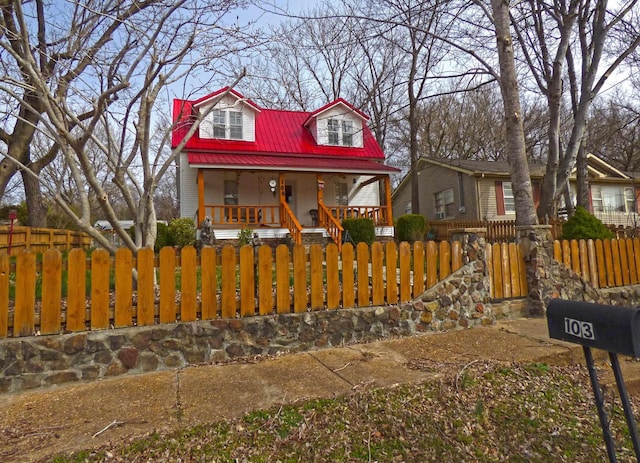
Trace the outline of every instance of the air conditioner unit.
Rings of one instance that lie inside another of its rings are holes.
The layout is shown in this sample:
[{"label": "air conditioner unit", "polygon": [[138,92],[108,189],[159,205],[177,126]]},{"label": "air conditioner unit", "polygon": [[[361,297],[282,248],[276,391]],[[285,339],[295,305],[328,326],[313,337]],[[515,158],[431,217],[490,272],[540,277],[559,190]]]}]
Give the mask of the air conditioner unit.
[{"label": "air conditioner unit", "polygon": [[444,212],[436,212],[436,219],[439,220],[444,219],[445,215]]}]

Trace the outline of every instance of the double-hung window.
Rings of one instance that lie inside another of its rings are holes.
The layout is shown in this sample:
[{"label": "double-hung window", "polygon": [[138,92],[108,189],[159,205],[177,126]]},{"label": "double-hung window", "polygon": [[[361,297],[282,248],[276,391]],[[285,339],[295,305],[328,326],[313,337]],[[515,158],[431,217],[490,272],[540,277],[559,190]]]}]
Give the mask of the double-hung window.
[{"label": "double-hung window", "polygon": [[327,120],[327,126],[328,144],[342,146],[353,146],[354,142],[354,126],[353,121],[347,120],[341,120],[332,118]]},{"label": "double-hung window", "polygon": [[504,207],[505,213],[515,213],[515,200],[514,196],[511,182],[502,182],[503,193]]},{"label": "double-hung window", "polygon": [[214,138],[235,139],[243,139],[243,118],[242,112],[236,111],[215,109],[212,111],[213,133]]},{"label": "double-hung window", "polygon": [[454,206],[454,192],[453,188],[448,188],[450,189],[443,190],[435,194],[435,210],[437,219],[442,219],[448,217],[452,217],[455,215]]}]

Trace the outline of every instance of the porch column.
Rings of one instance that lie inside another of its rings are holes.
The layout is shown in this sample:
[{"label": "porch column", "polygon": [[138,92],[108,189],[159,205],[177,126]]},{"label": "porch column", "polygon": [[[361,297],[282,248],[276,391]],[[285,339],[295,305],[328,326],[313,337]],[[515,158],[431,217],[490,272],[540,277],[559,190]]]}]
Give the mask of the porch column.
[{"label": "porch column", "polygon": [[391,176],[387,175],[384,177],[385,197],[387,212],[387,226],[393,226],[392,208],[391,189],[390,177]]},{"label": "porch column", "polygon": [[323,197],[324,187],[320,188],[320,184],[324,185],[324,182],[321,174],[317,173],[319,174],[316,174],[317,178],[316,180],[317,188],[316,187],[317,193],[317,203],[319,204],[323,203]]},{"label": "porch column", "polygon": [[282,204],[286,201],[285,197],[286,193],[285,178],[284,173],[280,172],[279,175],[279,182],[278,186],[279,194],[278,192],[280,211],[280,226],[282,227],[284,224],[284,212],[282,208]]},{"label": "porch column", "polygon": [[197,176],[198,198],[198,221],[195,227],[199,228],[201,223],[204,221],[205,215],[204,192],[204,173],[203,169],[198,169]]}]

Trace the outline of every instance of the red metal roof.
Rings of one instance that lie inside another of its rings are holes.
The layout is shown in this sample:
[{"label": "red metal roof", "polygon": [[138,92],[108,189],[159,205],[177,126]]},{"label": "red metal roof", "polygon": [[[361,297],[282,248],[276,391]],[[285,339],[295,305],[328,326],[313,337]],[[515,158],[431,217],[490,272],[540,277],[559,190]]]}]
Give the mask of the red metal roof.
[{"label": "red metal roof", "polygon": [[213,165],[231,169],[245,169],[258,168],[268,170],[298,170],[321,169],[326,172],[350,172],[364,174],[397,173],[397,169],[372,160],[362,159],[331,158],[312,156],[287,156],[244,154],[188,152],[189,165]]},{"label": "red metal roof", "polygon": [[[197,153],[204,155],[214,154],[233,155],[260,155],[247,158],[257,162],[268,162],[264,158],[272,156],[279,157],[270,162],[275,166],[283,162],[290,162],[289,167],[295,167],[296,156],[317,156],[325,159],[318,159],[317,166],[307,159],[307,167],[318,167],[325,164],[329,158],[333,163],[344,158],[355,158],[384,161],[385,156],[366,124],[366,116],[345,101],[340,99],[313,112],[275,110],[259,108],[254,102],[247,103],[256,110],[255,129],[255,142],[218,139],[201,139],[197,132],[187,143],[184,150],[189,152],[190,163],[195,162]],[[318,145],[305,123],[310,118],[336,104],[344,104],[356,111],[363,120],[363,148]],[[192,123],[196,111],[194,104],[202,103],[224,91],[223,89],[195,101],[181,100],[174,100],[174,121],[178,121],[172,135],[172,146],[176,147],[184,138]],[[214,159],[211,157],[197,157],[199,163],[211,165],[216,163],[204,159]],[[244,98],[241,94],[232,90],[233,95]],[[387,168],[386,172],[397,172],[392,168]]]}]

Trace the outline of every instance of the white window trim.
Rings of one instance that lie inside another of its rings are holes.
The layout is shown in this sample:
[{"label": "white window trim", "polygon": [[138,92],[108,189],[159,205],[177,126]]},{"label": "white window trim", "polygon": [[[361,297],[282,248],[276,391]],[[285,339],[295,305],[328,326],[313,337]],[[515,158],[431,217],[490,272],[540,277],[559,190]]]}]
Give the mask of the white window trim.
[{"label": "white window trim", "polygon": [[[242,111],[227,109],[214,109],[211,114],[212,130],[213,138],[235,140],[243,140],[244,134],[244,115]],[[240,125],[231,125],[231,113],[240,115]],[[240,128],[240,137],[232,137],[232,128]],[[216,129],[220,130],[220,129],[224,128],[224,136],[216,135]],[[221,122],[222,118],[217,116],[224,116],[224,127]],[[216,123],[216,118],[219,121]]]},{"label": "white window trim", "polygon": [[[515,209],[515,196],[514,198],[512,183],[510,182],[503,182],[502,187],[503,201],[505,214],[515,214],[516,210]],[[506,191],[509,190],[511,194],[507,196]],[[508,203],[506,199],[511,199],[512,201]],[[510,205],[513,204],[513,206]]]},{"label": "white window trim", "polygon": [[[331,117],[326,120],[327,135],[327,144],[334,146],[355,147],[355,142],[356,132],[355,128],[356,124],[350,119],[344,119],[333,117]],[[334,140],[331,140],[333,136]]]}]

